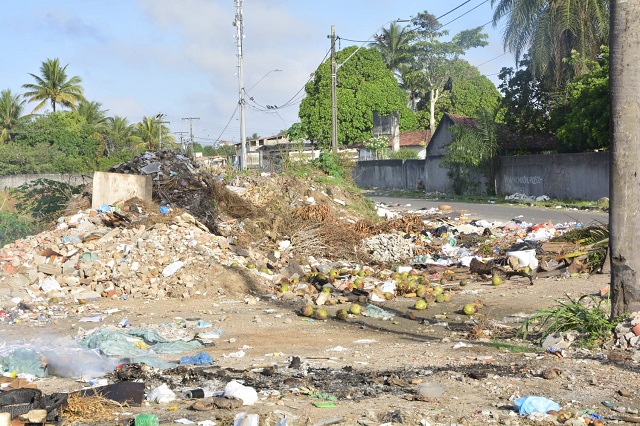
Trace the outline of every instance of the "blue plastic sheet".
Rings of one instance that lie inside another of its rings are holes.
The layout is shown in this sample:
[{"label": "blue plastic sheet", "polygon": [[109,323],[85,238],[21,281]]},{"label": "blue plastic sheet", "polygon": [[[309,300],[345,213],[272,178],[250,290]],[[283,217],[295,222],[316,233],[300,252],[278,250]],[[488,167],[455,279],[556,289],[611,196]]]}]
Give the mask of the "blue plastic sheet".
[{"label": "blue plastic sheet", "polygon": [[204,352],[199,352],[191,356],[184,356],[179,359],[179,364],[184,364],[205,365],[212,365],[214,362],[211,356]]},{"label": "blue plastic sheet", "polygon": [[525,396],[514,401],[514,408],[518,411],[520,415],[528,415],[532,413],[546,413],[552,410],[557,411],[561,409],[560,405],[553,401],[544,397],[534,396]]}]

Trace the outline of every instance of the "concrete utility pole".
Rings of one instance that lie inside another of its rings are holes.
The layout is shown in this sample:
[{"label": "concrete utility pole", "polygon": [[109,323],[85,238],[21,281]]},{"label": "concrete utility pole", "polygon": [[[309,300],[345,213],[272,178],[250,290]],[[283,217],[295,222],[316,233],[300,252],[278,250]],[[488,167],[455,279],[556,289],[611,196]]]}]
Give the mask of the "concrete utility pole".
[{"label": "concrete utility pole", "polygon": [[336,46],[335,26],[331,25],[331,66],[332,72],[331,77],[332,113],[332,127],[331,140],[332,150],[335,154],[337,151],[338,127],[337,129],[337,70],[338,68],[336,58]]},{"label": "concrete utility pole", "polygon": [[236,10],[235,19],[233,23],[237,30],[236,38],[237,44],[238,70],[239,92],[240,120],[240,142],[241,146],[240,161],[240,169],[243,170],[247,167],[246,139],[245,118],[245,92],[243,74],[243,27],[242,4],[242,0],[235,0]]},{"label": "concrete utility pole", "polygon": [[171,122],[167,121],[162,121],[162,118],[166,116],[166,114],[159,113],[158,115],[157,113],[156,119],[158,120],[158,124],[159,130],[158,129],[159,135],[158,150],[162,150],[162,125],[164,124],[168,124]]},{"label": "concrete utility pole", "polygon": [[198,120],[201,118],[197,117],[183,117],[182,120],[189,120],[189,124],[190,130],[189,129],[190,139],[189,146],[193,149],[194,140],[193,139],[193,135],[192,120]]},{"label": "concrete utility pole", "polygon": [[176,136],[177,134],[180,139],[180,142],[183,152],[186,152],[186,148],[184,144],[184,134],[188,134],[188,132],[175,132]]}]

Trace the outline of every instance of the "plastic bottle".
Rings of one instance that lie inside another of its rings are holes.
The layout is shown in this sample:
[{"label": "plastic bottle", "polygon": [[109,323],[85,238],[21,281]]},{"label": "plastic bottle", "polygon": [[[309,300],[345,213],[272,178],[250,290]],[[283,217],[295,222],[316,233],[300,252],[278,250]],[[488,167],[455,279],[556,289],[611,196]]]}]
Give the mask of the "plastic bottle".
[{"label": "plastic bottle", "polygon": [[140,414],[136,416],[134,424],[136,426],[159,426],[159,421],[157,417],[157,416],[149,414]]}]

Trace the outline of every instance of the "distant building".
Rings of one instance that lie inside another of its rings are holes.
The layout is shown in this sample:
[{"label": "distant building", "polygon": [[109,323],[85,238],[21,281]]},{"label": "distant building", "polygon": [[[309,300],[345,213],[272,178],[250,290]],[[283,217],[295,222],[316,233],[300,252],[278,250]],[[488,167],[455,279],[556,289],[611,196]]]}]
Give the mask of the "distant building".
[{"label": "distant building", "polygon": [[[260,155],[258,150],[263,147],[275,146],[281,144],[289,144],[290,142],[286,136],[282,132],[281,134],[248,140],[245,143],[247,161],[246,168],[255,168],[260,167]],[[239,159],[241,155],[241,142],[235,143],[236,149],[236,155]]]},{"label": "distant building", "polygon": [[[528,154],[534,154],[556,150],[559,144],[558,140],[555,136],[543,134],[537,135],[522,135],[511,132],[502,124],[497,124],[498,133],[497,138],[497,142],[499,149],[499,155]],[[475,118],[457,115],[448,113],[444,113],[435,131],[432,136],[426,152],[428,157],[441,157],[448,152],[448,147],[453,138],[450,128],[455,125],[468,129],[477,127],[477,122]]]},{"label": "distant building", "polygon": [[[426,156],[426,149],[431,137],[431,132],[428,130],[418,130],[400,133],[399,138],[400,139],[399,144],[400,149],[409,149],[416,152],[419,159],[424,159]],[[364,144],[359,144],[352,146],[358,149],[358,161],[375,160],[375,153],[364,146]],[[391,135],[388,135],[389,141],[388,148],[392,150],[393,141]]]}]

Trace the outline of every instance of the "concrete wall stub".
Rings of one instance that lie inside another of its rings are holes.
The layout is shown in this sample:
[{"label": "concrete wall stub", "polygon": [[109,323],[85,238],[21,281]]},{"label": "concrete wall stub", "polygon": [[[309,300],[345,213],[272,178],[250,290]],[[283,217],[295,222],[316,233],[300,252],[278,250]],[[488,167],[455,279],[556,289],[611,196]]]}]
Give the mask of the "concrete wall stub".
[{"label": "concrete wall stub", "polygon": [[95,172],[93,180],[92,208],[97,210],[102,204],[112,205],[136,197],[144,201],[152,201],[152,180],[151,176],[101,172]]}]

